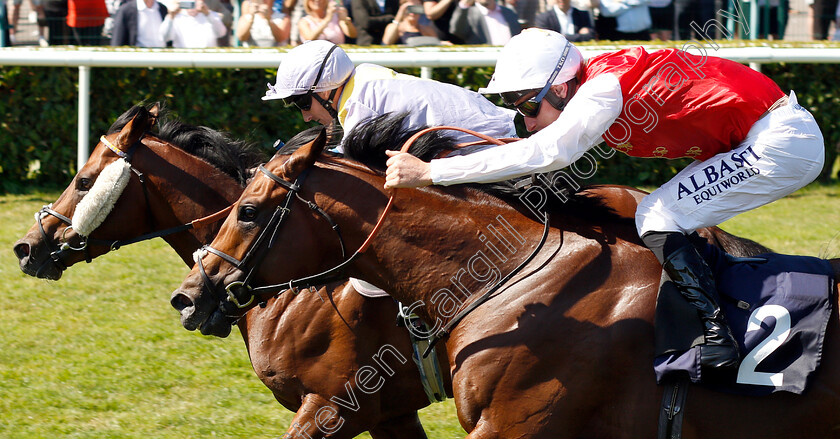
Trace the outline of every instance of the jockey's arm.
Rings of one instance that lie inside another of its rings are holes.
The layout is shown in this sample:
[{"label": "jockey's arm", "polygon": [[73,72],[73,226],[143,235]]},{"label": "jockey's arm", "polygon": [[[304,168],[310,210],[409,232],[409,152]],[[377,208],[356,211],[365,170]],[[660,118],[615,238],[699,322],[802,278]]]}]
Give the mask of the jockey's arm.
[{"label": "jockey's arm", "polygon": [[558,118],[544,129],[526,139],[466,155],[433,160],[430,164],[431,183],[439,185],[447,185],[463,183],[486,183],[504,180],[534,173],[554,171],[568,166],[601,141],[601,137],[621,113],[623,102],[619,81],[614,74],[605,73],[583,83]]}]

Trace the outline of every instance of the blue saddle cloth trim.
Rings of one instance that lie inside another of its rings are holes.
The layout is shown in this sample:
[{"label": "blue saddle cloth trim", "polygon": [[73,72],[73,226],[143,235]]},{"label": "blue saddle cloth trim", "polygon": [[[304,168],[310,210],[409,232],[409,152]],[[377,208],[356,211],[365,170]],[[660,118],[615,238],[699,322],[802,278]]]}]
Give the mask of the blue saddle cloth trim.
[{"label": "blue saddle cloth trim", "polygon": [[[761,395],[782,391],[800,394],[805,390],[810,376],[820,364],[823,343],[832,305],[831,299],[833,271],[828,261],[813,257],[772,254],[759,255],[768,261],[762,264],[750,263],[729,264],[720,249],[708,246],[703,252],[714,272],[721,297],[721,307],[740,346],[742,357],[747,359],[730,383],[703,383],[718,390],[740,394]],[[669,353],[655,358],[654,367],[658,382],[675,373],[687,374],[693,382],[702,382],[702,377],[699,365],[699,347],[686,347],[686,351]],[[758,355],[760,343],[766,345],[762,350],[770,352],[768,356]],[[774,347],[775,340],[782,343]],[[780,331],[789,327],[789,332]],[[757,309],[757,315],[750,320]]]}]

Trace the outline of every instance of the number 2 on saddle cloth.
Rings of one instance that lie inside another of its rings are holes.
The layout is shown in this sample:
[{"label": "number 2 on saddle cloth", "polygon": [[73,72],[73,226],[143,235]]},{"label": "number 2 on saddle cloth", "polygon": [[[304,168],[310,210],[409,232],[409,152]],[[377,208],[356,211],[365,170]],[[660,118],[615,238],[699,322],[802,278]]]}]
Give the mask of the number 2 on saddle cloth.
[{"label": "number 2 on saddle cloth", "polygon": [[693,381],[724,392],[748,395],[764,395],[779,391],[801,394],[805,389],[810,376],[819,366],[824,338],[832,306],[830,298],[834,281],[832,267],[827,260],[812,257],[762,253],[758,258],[766,259],[765,263],[745,262],[732,263],[722,251],[708,244],[699,249],[713,271],[721,298],[721,307],[742,352],[742,362],[737,372],[724,380],[704,381],[699,366],[699,344],[703,342],[703,330],[696,312],[683,298],[664,274],[657,303],[656,318],[656,343],[654,367],[658,384],[668,379],[686,375]]}]

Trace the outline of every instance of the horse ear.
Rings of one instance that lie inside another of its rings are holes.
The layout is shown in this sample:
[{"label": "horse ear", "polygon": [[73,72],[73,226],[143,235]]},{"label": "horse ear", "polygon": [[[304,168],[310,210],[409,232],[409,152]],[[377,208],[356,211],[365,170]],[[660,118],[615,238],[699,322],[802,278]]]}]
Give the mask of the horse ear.
[{"label": "horse ear", "polygon": [[153,119],[147,111],[139,111],[123,128],[120,132],[117,138],[117,146],[121,148],[125,148],[136,143],[151,126],[153,123]]},{"label": "horse ear", "polygon": [[309,167],[313,165],[316,160],[320,155],[326,143],[326,129],[322,129],[315,139],[297,149],[293,154],[286,162],[283,167],[283,175],[289,178],[296,178],[302,172]]},{"label": "horse ear", "polygon": [[161,110],[161,106],[160,102],[156,102],[149,110],[149,113],[151,117],[151,122],[150,127],[155,125],[154,124],[156,123],[159,116]]}]

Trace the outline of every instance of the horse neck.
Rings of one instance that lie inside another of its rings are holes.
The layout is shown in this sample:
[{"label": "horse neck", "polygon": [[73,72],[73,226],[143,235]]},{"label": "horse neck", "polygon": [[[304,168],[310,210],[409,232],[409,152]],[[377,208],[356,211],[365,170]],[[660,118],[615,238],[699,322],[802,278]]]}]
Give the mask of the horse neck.
[{"label": "horse neck", "polygon": [[[365,256],[356,263],[351,276],[357,276],[378,286],[403,303],[410,304],[419,300],[426,304],[434,303],[426,317],[447,320],[447,306],[441,304],[448,300],[455,304],[480,295],[527,257],[540,241],[542,226],[505,202],[477,191],[464,188],[430,189],[402,189],[397,191],[393,208]],[[330,181],[342,190],[337,195],[338,204],[349,207],[337,211],[336,215],[342,216],[342,230],[356,234],[347,241],[363,241],[377,220],[373,213],[382,211],[387,196],[382,189],[383,179],[377,176],[355,173],[351,180],[364,179],[369,187],[361,189],[351,181],[342,183],[333,175],[327,176]]]},{"label": "horse neck", "polygon": [[[167,143],[151,140],[146,143],[148,148],[139,149],[132,164],[146,174],[150,200],[148,208],[158,230],[178,226],[212,214],[226,208],[237,200],[243,189],[234,179],[203,160]],[[198,229],[192,229],[187,233],[178,233],[163,237],[189,267],[193,264],[192,253],[202,245],[211,241],[221,226],[221,220]]]}]

